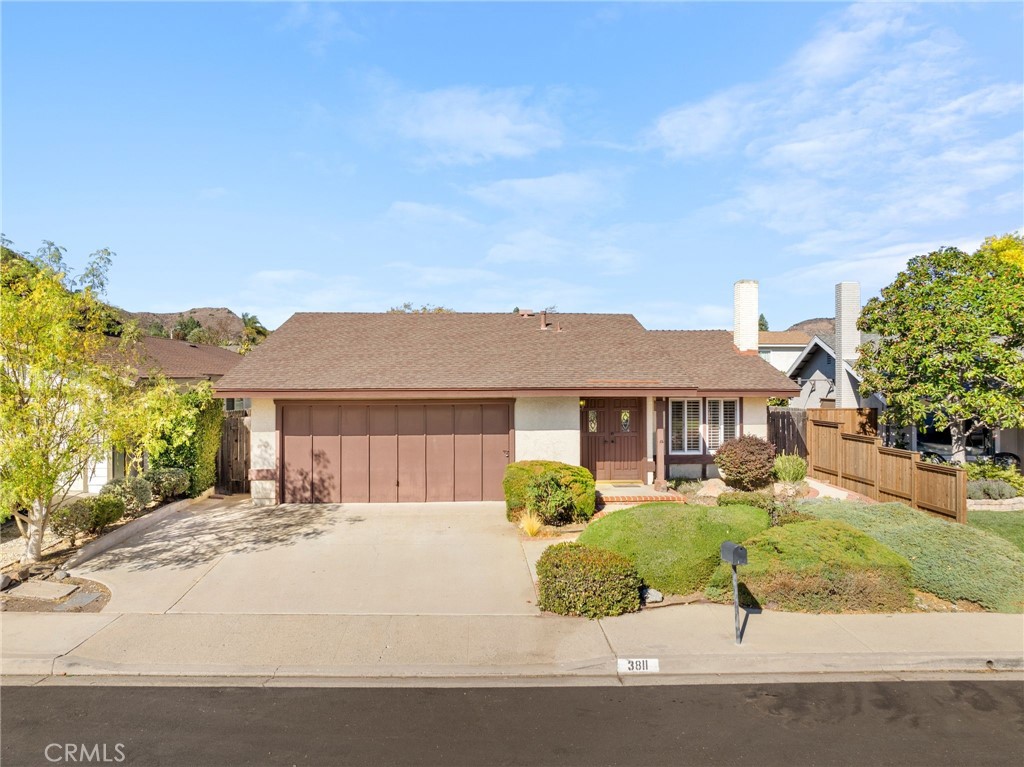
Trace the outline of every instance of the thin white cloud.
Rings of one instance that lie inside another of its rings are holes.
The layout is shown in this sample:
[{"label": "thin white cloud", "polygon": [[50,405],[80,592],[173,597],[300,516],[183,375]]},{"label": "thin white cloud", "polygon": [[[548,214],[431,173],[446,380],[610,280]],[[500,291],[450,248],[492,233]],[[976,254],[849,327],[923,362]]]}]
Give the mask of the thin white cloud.
[{"label": "thin white cloud", "polygon": [[639,254],[614,242],[607,232],[595,231],[577,232],[573,239],[554,236],[538,229],[526,229],[512,233],[489,249],[485,261],[496,264],[518,264],[535,263],[570,268],[574,265],[592,268],[597,274],[616,275],[629,273],[639,261]]},{"label": "thin white cloud", "polygon": [[332,45],[341,41],[354,41],[360,39],[360,35],[354,31],[340,11],[337,4],[325,2],[302,2],[290,4],[280,24],[281,28],[288,30],[297,30],[305,32],[309,35],[306,45],[310,52],[319,57],[324,56]]},{"label": "thin white cloud", "polygon": [[720,152],[732,146],[747,129],[756,105],[752,103],[755,93],[745,88],[736,88],[710,97],[703,101],[678,107],[667,112],[659,118],[648,135],[646,142],[650,146],[662,148],[670,158],[677,159],[699,157]]},{"label": "thin white cloud", "polygon": [[389,219],[403,223],[416,224],[431,224],[469,226],[474,225],[470,219],[456,211],[440,205],[427,204],[411,201],[396,201],[390,206],[385,215]]},{"label": "thin white cloud", "polygon": [[496,272],[478,268],[466,267],[423,266],[408,262],[396,262],[386,265],[391,272],[404,275],[407,281],[412,283],[431,286],[443,286],[472,285],[482,282],[488,282],[499,281],[503,279],[502,275]]},{"label": "thin white cloud", "polygon": [[609,199],[609,191],[602,178],[596,173],[579,172],[571,173],[566,172],[541,177],[506,179],[474,187],[468,191],[471,196],[490,206],[515,210],[545,209],[571,207],[587,207],[599,204]]},{"label": "thin white cloud", "polygon": [[392,87],[385,88],[381,112],[384,125],[400,136],[422,146],[427,152],[426,161],[444,164],[473,164],[498,158],[519,158],[528,157],[540,151],[562,146],[562,131],[559,122],[528,88],[491,89],[462,86],[422,92],[408,92]]}]

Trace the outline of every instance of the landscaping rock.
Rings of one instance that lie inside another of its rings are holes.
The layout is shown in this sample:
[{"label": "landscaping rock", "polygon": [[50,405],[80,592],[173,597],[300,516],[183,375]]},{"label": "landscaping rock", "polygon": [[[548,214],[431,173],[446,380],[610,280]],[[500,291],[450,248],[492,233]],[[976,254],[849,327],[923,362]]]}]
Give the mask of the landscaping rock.
[{"label": "landscaping rock", "polygon": [[661,603],[664,599],[664,595],[658,590],[651,588],[644,588],[641,593],[642,598],[645,603]]},{"label": "landscaping rock", "polygon": [[52,580],[61,581],[69,577],[69,574],[65,571],[61,569],[57,569],[52,576]]},{"label": "landscaping rock", "polygon": [[2,574],[0,577],[0,591],[6,590],[13,582],[12,578],[6,574]]}]

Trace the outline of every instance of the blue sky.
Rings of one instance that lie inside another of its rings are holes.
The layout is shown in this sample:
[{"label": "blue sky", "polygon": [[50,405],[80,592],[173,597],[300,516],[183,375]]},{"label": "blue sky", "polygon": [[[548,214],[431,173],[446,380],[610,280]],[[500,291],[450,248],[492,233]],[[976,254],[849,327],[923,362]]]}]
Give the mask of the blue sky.
[{"label": "blue sky", "polygon": [[404,302],[441,304],[465,311],[509,311],[514,307],[633,312],[649,328],[731,327],[732,282],[743,277],[761,280],[761,307],[775,330],[811,316],[831,316],[834,282],[860,279],[865,299],[889,281],[909,257],[945,244],[972,249],[985,237],[1024,226],[1024,52],[1021,4],[487,4],[173,3],[56,4],[4,2],[2,7],[3,125],[3,232],[22,250],[34,250],[44,238],[66,246],[73,265],[101,246],[116,251],[109,298],[129,310],[169,311],[204,305],[253,312],[273,328],[296,310],[377,311]]}]

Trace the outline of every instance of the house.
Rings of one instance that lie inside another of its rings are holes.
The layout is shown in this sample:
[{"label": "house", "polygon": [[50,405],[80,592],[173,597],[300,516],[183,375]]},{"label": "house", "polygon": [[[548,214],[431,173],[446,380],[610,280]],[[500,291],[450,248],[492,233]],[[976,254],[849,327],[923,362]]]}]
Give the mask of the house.
[{"label": "house", "polygon": [[[196,344],[180,340],[146,336],[140,338],[137,345],[139,376],[141,380],[158,372],[183,387],[203,381],[215,382],[234,367],[243,358],[238,353],[217,346]],[[91,465],[82,480],[82,492],[97,493],[108,481],[125,476],[125,455],[123,451],[111,450],[109,455]],[[242,409],[248,404],[241,400],[228,399],[225,403],[227,410]]]},{"label": "house", "polygon": [[805,349],[810,340],[810,336],[802,331],[790,329],[786,331],[760,331],[758,345],[759,356],[777,369],[787,373],[792,365]]},{"label": "house", "polygon": [[215,384],[219,397],[251,399],[251,485],[254,502],[376,502],[501,500],[504,466],[516,460],[549,459],[588,467],[599,482],[664,484],[666,478],[703,475],[722,441],[744,433],[766,436],[767,398],[797,395],[797,386],[757,355],[757,302],[752,313],[738,300],[736,331],[649,331],[630,314],[463,313],[415,314],[297,313]]}]

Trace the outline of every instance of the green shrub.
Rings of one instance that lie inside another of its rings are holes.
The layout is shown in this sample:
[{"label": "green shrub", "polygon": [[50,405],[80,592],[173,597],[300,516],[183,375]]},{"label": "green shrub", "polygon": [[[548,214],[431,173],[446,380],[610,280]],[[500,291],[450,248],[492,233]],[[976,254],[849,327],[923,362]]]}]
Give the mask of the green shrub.
[{"label": "green shrub", "polygon": [[768,486],[772,483],[774,473],[775,449],[773,445],[765,440],[752,435],[745,435],[735,439],[728,440],[721,445],[715,455],[714,462],[723,474],[726,485],[742,490],[754,490]]},{"label": "green shrub", "polygon": [[967,498],[974,500],[1003,500],[1017,497],[1019,492],[1011,485],[1003,480],[980,479],[976,480],[969,480],[967,484]]},{"label": "green shrub", "polygon": [[[841,612],[850,610],[888,612],[908,609],[912,604],[911,567],[907,560],[843,521],[813,520],[793,523],[771,528],[746,541],[749,565],[740,567],[741,602],[749,606],[761,605],[790,611]],[[706,590],[708,597],[719,601],[732,601],[731,568],[723,563],[716,570]]]},{"label": "green shrub", "polygon": [[816,499],[800,503],[799,510],[819,518],[843,520],[910,560],[915,587],[950,601],[967,600],[994,612],[1024,612],[1024,554],[1008,541],[979,528],[947,521],[898,503],[864,504],[824,499]]},{"label": "green shrub", "polygon": [[168,427],[159,450],[154,451],[151,461],[153,468],[178,468],[186,470],[189,475],[188,496],[195,497],[214,485],[216,480],[216,457],[220,446],[221,432],[224,414],[222,401],[212,397],[208,385],[192,389],[181,395],[191,407]]},{"label": "green shrub", "polygon": [[78,535],[85,533],[92,529],[93,521],[93,506],[92,499],[79,499],[51,511],[48,516],[50,529],[58,536],[69,539],[71,545],[75,546]]},{"label": "green shrub", "polygon": [[773,496],[763,492],[741,491],[725,491],[719,495],[716,501],[718,506],[749,506],[773,513],[776,509],[776,503]]},{"label": "green shrub", "polygon": [[968,517],[968,524],[996,535],[1008,541],[1024,553],[1024,511],[970,511]]},{"label": "green shrub", "polygon": [[774,463],[774,474],[776,479],[781,482],[787,482],[791,483],[800,482],[806,478],[807,470],[807,464],[805,460],[797,455],[782,454],[776,457]]},{"label": "green shrub", "polygon": [[595,482],[591,473],[585,468],[553,461],[521,461],[507,465],[503,481],[503,486],[506,502],[506,514],[509,521],[516,522],[521,514],[531,505],[547,524],[563,524],[569,521],[587,521],[594,515],[596,500]]},{"label": "green shrub", "polygon": [[106,527],[124,517],[126,513],[126,505],[120,497],[110,494],[105,495],[101,494],[90,500],[92,505],[92,517],[89,530],[98,534],[102,534]]},{"label": "green shrub", "polygon": [[118,498],[123,502],[125,513],[129,516],[138,516],[153,500],[153,489],[149,482],[141,477],[127,477],[109,481],[100,491],[100,496],[111,495]]},{"label": "green shrub", "polygon": [[720,508],[672,503],[652,503],[618,511],[594,522],[580,535],[579,542],[622,555],[634,564],[646,585],[667,593],[688,594],[703,589],[718,563],[720,544],[726,540],[742,541],[766,528],[769,522],[763,510],[742,506]]},{"label": "green shrub", "polygon": [[989,460],[980,460],[976,462],[968,462],[964,467],[967,473],[968,480],[999,480],[1012,486],[1016,491],[1016,495],[1024,495],[1024,476],[1016,468],[1000,466]]},{"label": "green shrub", "polygon": [[189,473],[185,469],[175,468],[162,468],[158,469],[152,469],[143,476],[151,484],[154,494],[164,500],[181,496],[188,492],[190,483]]},{"label": "green shrub", "polygon": [[583,616],[594,619],[640,610],[640,591],[643,584],[634,566],[625,558],[612,552],[590,547],[580,543],[562,543],[550,547],[544,551],[537,564],[539,588],[539,605],[541,609],[563,615]]}]

